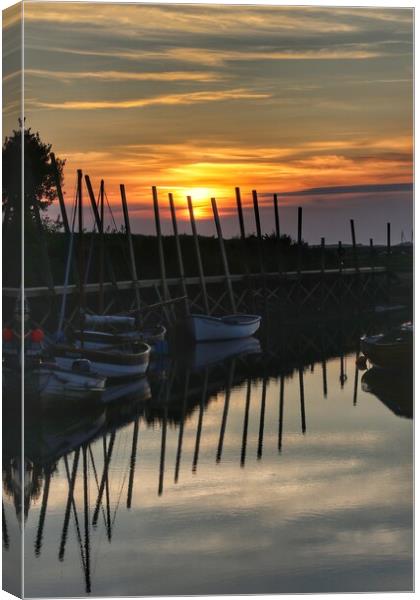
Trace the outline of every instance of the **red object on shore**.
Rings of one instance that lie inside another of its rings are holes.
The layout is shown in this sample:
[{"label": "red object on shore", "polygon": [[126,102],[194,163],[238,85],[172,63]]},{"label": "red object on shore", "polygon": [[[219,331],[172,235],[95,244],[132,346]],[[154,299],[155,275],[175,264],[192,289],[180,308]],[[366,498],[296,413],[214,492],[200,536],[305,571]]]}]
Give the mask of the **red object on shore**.
[{"label": "red object on shore", "polygon": [[14,333],[12,329],[10,328],[4,328],[3,331],[3,339],[5,342],[9,342],[13,341],[14,337]]},{"label": "red object on shore", "polygon": [[38,328],[31,331],[31,341],[37,343],[39,343],[43,341],[44,337],[44,333],[42,329],[41,329]]}]

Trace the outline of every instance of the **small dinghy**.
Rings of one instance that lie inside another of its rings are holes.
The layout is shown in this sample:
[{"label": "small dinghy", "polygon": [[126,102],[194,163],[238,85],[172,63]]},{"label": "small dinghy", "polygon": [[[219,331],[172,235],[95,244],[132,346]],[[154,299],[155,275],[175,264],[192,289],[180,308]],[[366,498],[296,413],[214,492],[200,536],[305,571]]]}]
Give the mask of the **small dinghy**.
[{"label": "small dinghy", "polygon": [[108,346],[102,349],[89,348],[84,346],[80,348],[74,345],[60,344],[55,345],[52,349],[56,363],[63,368],[70,368],[74,360],[79,359],[86,359],[90,361],[93,369],[99,374],[112,379],[135,377],[141,376],[145,374],[149,364],[151,348],[148,344],[141,342],[126,345],[116,346]]},{"label": "small dinghy", "polygon": [[[83,330],[83,337],[84,347],[92,349],[100,349],[104,347],[124,344],[136,342],[144,342],[151,346],[153,351],[164,343],[166,334],[166,329],[162,324],[154,327],[150,327],[140,330],[108,332],[110,331],[100,331],[95,329]],[[79,346],[82,335],[81,330],[76,330],[73,335],[77,345]]]},{"label": "small dinghy", "polygon": [[376,366],[388,369],[399,369],[403,368],[408,369],[412,368],[413,358],[413,328],[412,323],[404,323],[399,327],[385,334],[381,334],[370,336],[365,336],[361,338],[361,351],[370,362]]},{"label": "small dinghy", "polygon": [[217,317],[196,314],[190,316],[188,320],[188,328],[191,335],[196,342],[229,340],[245,338],[252,336],[259,329],[261,321],[261,317],[257,315],[234,314],[222,317]]}]

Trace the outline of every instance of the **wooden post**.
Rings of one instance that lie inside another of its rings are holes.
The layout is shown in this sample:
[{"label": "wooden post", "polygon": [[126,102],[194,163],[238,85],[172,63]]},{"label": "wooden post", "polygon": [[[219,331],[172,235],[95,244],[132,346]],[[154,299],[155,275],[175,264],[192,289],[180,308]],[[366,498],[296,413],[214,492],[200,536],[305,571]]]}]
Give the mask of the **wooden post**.
[{"label": "wooden post", "polygon": [[105,254],[104,227],[104,180],[102,179],[100,183],[100,232],[99,230],[100,238],[100,253],[99,276],[100,283],[99,300],[99,311],[102,315],[104,311],[104,290],[103,286],[104,282],[104,270],[105,264],[104,260]]},{"label": "wooden post", "polygon": [[228,293],[232,311],[235,313],[236,311],[236,306],[230,274],[226,253],[222,231],[220,222],[216,200],[215,198],[211,198],[212,207],[213,211],[214,219],[216,227],[220,251],[222,258],[224,273],[228,290]]},{"label": "wooden post", "polygon": [[101,221],[100,216],[93,191],[89,175],[85,175],[85,181],[93,213],[98,232],[100,232],[101,228]]},{"label": "wooden post", "polygon": [[262,230],[261,229],[260,217],[257,192],[258,191],[254,190],[252,192],[254,212],[255,218],[257,235],[258,243],[258,255],[259,261],[260,271],[262,275],[263,291],[264,303],[266,303],[266,296],[267,298],[266,289],[266,281],[264,265],[263,254]]},{"label": "wooden post", "polygon": [[185,279],[185,273],[183,260],[181,247],[178,230],[177,220],[176,215],[176,211],[173,199],[173,194],[169,192],[169,200],[171,215],[173,229],[175,240],[177,256],[180,278],[182,294],[185,298],[185,311],[188,316],[190,311],[189,306],[188,293],[186,284]]},{"label": "wooden post", "polygon": [[341,275],[342,269],[342,258],[343,252],[342,247],[342,243],[340,240],[338,243],[339,267],[339,271]]},{"label": "wooden post", "polygon": [[298,240],[297,238],[298,244],[298,261],[297,270],[300,275],[302,264],[302,207],[298,207]]},{"label": "wooden post", "polygon": [[390,266],[391,248],[391,224],[389,221],[387,224],[387,267],[389,270]]},{"label": "wooden post", "polygon": [[238,187],[235,188],[236,200],[237,208],[239,220],[240,231],[241,239],[244,241],[246,237],[245,232],[245,230],[243,212],[241,199],[240,188]]},{"label": "wooden post", "polygon": [[204,305],[205,310],[206,314],[209,314],[209,308],[205,279],[202,262],[197,232],[194,214],[192,202],[190,195],[187,199],[189,213],[192,231],[194,240],[197,262],[198,264],[199,276],[201,287]]},{"label": "wooden post", "polygon": [[158,246],[160,269],[162,283],[163,295],[165,301],[170,299],[169,291],[167,283],[165,262],[163,246],[161,229],[158,198],[156,186],[153,186],[152,189],[154,210],[156,231],[157,232]]},{"label": "wooden post", "polygon": [[369,241],[370,251],[370,257],[371,267],[373,271],[374,269],[375,260],[374,257],[374,249],[373,240],[371,237]]},{"label": "wooden post", "polygon": [[246,401],[244,418],[241,451],[241,456],[240,463],[241,467],[245,467],[246,454],[247,440],[249,417],[249,413],[251,397],[251,379],[247,379],[247,384]]},{"label": "wooden post", "polygon": [[81,334],[81,346],[84,347],[84,322],[85,302],[84,287],[85,273],[84,250],[83,219],[83,204],[82,181],[82,172],[79,168],[77,171],[77,184],[78,206],[78,217],[79,233],[78,246],[79,268],[79,307],[80,313],[79,318]]},{"label": "wooden post", "polygon": [[60,178],[56,161],[55,154],[50,152],[50,157],[51,163],[53,170],[53,175],[56,187],[57,194],[59,202],[63,225],[66,234],[70,234],[70,229],[65,205],[64,198],[61,186]]},{"label": "wooden post", "polygon": [[276,235],[276,239],[279,240],[280,238],[280,227],[279,218],[278,199],[277,194],[274,194],[273,197],[274,210],[275,218]]},{"label": "wooden post", "polygon": [[325,238],[323,237],[321,237],[321,272],[324,273],[325,269]]},{"label": "wooden post", "polygon": [[128,209],[124,184],[120,184],[120,189],[123,212],[127,239],[129,248],[130,262],[130,267],[131,273],[134,289],[135,294],[136,308],[140,309],[141,305],[140,298],[136,265],[135,257],[130,224]]},{"label": "wooden post", "polygon": [[357,251],[356,240],[355,229],[354,220],[352,219],[350,221],[351,229],[352,245],[353,249],[354,265],[357,272],[359,270],[358,261]]}]

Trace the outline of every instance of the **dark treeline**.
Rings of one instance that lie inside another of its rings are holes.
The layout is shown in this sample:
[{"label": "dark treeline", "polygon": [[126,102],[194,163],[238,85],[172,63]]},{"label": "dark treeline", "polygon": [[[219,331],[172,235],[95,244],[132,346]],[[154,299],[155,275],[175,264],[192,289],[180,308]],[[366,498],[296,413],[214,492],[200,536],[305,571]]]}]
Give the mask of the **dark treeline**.
[{"label": "dark treeline", "polygon": [[[357,261],[359,266],[388,266],[393,270],[410,270],[412,266],[412,246],[393,246],[389,257],[385,246],[377,246],[372,249],[368,246],[356,246],[356,256],[351,246],[333,247],[310,246],[303,242],[301,247],[288,236],[282,236],[279,240],[273,235],[264,235],[261,246],[256,236],[249,236],[245,242],[239,238],[225,239],[225,246],[231,274],[237,274],[290,271],[297,270],[299,263],[302,269],[332,269],[354,267]],[[65,267],[69,250],[69,239],[63,233],[45,232],[43,245],[37,234],[33,240],[27,239],[25,251],[25,286],[47,285],[47,272],[50,268],[54,285],[64,283]],[[109,266],[111,262],[117,280],[130,280],[131,276],[128,243],[124,233],[105,234],[105,280],[110,280]],[[157,236],[132,235],[138,276],[140,280],[160,277]],[[83,260],[86,282],[99,282],[100,243],[98,234],[85,233],[83,237]],[[205,275],[223,275],[223,267],[217,237],[199,236],[199,242]],[[186,276],[197,276],[198,269],[193,236],[184,234],[179,237]],[[163,246],[167,277],[180,277],[174,236],[163,236]],[[73,268],[70,273],[70,282],[74,282],[74,274],[79,262],[78,234],[74,234]]]}]

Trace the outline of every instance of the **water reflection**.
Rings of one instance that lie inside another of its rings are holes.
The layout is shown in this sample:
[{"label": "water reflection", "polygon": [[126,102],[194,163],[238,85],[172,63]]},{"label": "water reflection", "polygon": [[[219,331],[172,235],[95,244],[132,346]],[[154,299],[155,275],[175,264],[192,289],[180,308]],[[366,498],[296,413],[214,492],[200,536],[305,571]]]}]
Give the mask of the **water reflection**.
[{"label": "water reflection", "polygon": [[[401,395],[385,384],[386,397],[376,390],[371,371],[364,373],[360,381],[356,363],[358,330],[334,327],[313,334],[268,331],[262,343],[252,341],[235,352],[220,345],[177,355],[145,379],[110,390],[104,402],[88,413],[61,410],[59,414],[43,414],[27,407],[26,422],[24,491],[26,594],[36,596],[137,594],[408,590],[412,584],[411,545],[411,423],[394,415],[411,416],[408,408],[395,411],[389,397],[401,401]],[[6,505],[3,509],[3,546],[11,551],[10,521],[22,512],[19,489],[14,477],[20,444],[13,442],[13,411],[9,411],[10,437],[3,459],[3,482]]]}]

